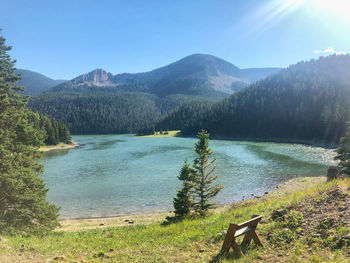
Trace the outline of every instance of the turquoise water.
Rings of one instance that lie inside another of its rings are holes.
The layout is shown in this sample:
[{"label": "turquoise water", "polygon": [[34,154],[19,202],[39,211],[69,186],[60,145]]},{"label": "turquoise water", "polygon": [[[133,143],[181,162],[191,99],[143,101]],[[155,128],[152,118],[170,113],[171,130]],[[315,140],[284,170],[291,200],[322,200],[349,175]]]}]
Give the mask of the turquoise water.
[{"label": "turquoise water", "polygon": [[[177,177],[185,158],[191,162],[195,156],[193,148],[196,138],[142,138],[129,135],[86,135],[82,136],[73,136],[73,140],[79,143],[80,147],[72,149],[47,152],[41,160],[45,168],[45,172],[42,176],[49,190],[47,200],[61,207],[60,214],[62,218],[109,216],[136,213],[167,211],[172,210],[172,200],[180,184]],[[214,152],[213,157],[217,158],[216,164],[217,168],[216,173],[219,177],[218,182],[224,187],[215,200],[219,204],[229,203],[250,197],[252,193],[259,195],[271,190],[278,184],[295,177],[325,175],[328,166],[333,164],[334,152],[331,150],[294,144],[262,143],[221,140],[211,140],[210,146]]]}]

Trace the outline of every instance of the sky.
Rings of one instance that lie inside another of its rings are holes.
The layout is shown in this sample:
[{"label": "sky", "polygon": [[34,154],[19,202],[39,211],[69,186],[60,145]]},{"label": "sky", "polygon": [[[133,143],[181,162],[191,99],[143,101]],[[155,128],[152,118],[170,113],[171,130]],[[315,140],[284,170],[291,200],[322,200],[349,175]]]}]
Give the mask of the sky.
[{"label": "sky", "polygon": [[38,0],[0,0],[0,27],[8,45],[14,46],[10,53],[11,57],[17,61],[16,67],[35,71],[54,79],[70,79],[99,67],[115,74],[127,72],[133,73],[149,71],[176,61],[186,56],[196,53],[210,54],[226,60],[241,68],[262,67],[286,67],[297,62],[335,53],[340,54],[350,52],[350,0],[220,0],[135,0],[115,1],[65,0],[56,1]]}]

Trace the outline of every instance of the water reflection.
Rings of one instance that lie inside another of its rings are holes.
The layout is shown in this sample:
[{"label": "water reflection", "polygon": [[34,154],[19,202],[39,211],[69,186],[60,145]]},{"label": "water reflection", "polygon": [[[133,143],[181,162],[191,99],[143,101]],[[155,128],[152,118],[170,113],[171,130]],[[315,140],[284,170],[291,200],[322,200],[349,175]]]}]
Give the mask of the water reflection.
[{"label": "water reflection", "polygon": [[[80,217],[116,215],[131,213],[140,213],[154,211],[167,211],[172,208],[172,200],[180,184],[177,177],[185,158],[190,162],[196,157],[193,148],[196,138],[140,138],[129,135],[90,135],[88,136],[74,136],[73,139],[83,146],[74,149],[55,151],[45,153],[41,161],[45,166],[45,172],[43,178],[49,188],[48,199],[62,208],[60,212],[62,217]],[[252,192],[258,195],[273,188],[276,184],[295,177],[325,174],[328,165],[333,164],[334,151],[330,150],[299,145],[287,144],[243,142],[220,140],[211,140],[211,147],[216,158],[218,180],[224,187],[223,191],[219,194],[216,201],[221,204],[241,200],[242,196],[249,196]]]}]

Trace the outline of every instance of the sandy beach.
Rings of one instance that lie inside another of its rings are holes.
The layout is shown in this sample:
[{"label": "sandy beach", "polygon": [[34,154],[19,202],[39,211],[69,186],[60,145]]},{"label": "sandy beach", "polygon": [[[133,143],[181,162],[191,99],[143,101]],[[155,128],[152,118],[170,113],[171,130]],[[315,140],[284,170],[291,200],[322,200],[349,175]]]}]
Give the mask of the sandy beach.
[{"label": "sandy beach", "polygon": [[60,143],[56,145],[52,145],[44,146],[40,147],[39,151],[44,152],[52,151],[54,150],[58,150],[69,149],[74,148],[79,146],[79,144],[73,141],[71,144]]}]

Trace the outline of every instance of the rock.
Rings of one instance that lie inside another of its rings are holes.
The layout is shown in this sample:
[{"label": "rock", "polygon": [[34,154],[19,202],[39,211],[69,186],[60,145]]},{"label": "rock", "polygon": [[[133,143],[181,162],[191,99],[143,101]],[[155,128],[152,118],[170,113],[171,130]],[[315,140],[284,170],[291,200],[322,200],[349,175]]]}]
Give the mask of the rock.
[{"label": "rock", "polygon": [[104,226],[104,223],[100,223],[99,226]]},{"label": "rock", "polygon": [[265,196],[266,195],[270,192],[265,192]]},{"label": "rock", "polygon": [[331,166],[328,168],[327,177],[327,181],[330,181],[337,178],[339,176],[340,172],[338,167],[336,166]]},{"label": "rock", "polygon": [[97,84],[100,83],[104,83],[112,80],[113,76],[113,74],[107,72],[102,69],[96,69],[86,74],[81,75],[73,79],[72,82],[75,84],[86,83],[93,83]]},{"label": "rock", "polygon": [[129,222],[129,219],[125,219],[124,222]]},{"label": "rock", "polygon": [[207,250],[201,249],[200,248],[199,252],[202,253],[206,251]]},{"label": "rock", "polygon": [[129,220],[128,223],[130,224],[134,224],[134,221]]}]

